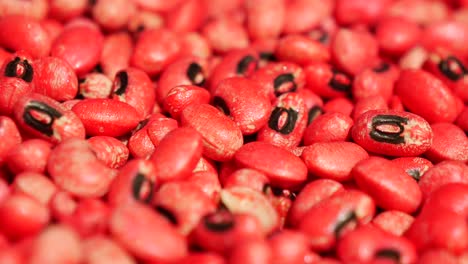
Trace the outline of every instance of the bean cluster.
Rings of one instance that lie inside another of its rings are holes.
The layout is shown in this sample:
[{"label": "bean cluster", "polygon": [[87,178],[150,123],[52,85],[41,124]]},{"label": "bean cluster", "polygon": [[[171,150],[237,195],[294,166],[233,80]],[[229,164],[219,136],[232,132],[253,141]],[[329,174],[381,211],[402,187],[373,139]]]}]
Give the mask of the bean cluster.
[{"label": "bean cluster", "polygon": [[468,0],[28,0],[0,0],[0,263],[9,264],[429,264],[468,264]]}]

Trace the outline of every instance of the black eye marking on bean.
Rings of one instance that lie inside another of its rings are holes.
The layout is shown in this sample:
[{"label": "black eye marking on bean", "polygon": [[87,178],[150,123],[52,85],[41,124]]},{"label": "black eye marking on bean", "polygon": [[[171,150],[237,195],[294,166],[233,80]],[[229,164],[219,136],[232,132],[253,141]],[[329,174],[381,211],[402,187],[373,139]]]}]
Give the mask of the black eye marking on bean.
[{"label": "black eye marking on bean", "polygon": [[[297,120],[298,116],[298,112],[291,108],[276,107],[272,112],[270,116],[270,118],[268,124],[270,128],[280,133],[285,135],[289,134],[294,130]],[[287,115],[285,123],[280,128],[280,119],[283,115],[283,113]]]},{"label": "black eye marking on bean", "polygon": [[390,68],[390,65],[388,63],[384,62],[381,63],[381,64],[374,68],[373,69],[374,72],[379,73],[387,72]]},{"label": "black eye marking on bean", "polygon": [[319,106],[315,106],[311,108],[308,113],[308,124],[312,123],[316,118],[322,114],[323,114],[323,109]]},{"label": "black eye marking on bean", "polygon": [[351,211],[347,213],[336,223],[334,231],[335,235],[335,237],[339,237],[342,231],[347,225],[351,223],[355,223],[357,220],[357,216],[355,212],[353,211]]},{"label": "black eye marking on bean", "polygon": [[237,65],[236,69],[236,73],[239,75],[245,75],[249,67],[252,63],[255,65],[255,70],[257,67],[257,63],[256,59],[252,56],[251,55],[247,55],[241,59]]},{"label": "black eye marking on bean", "polygon": [[[453,81],[456,81],[460,79],[466,74],[467,74],[467,70],[460,60],[453,56],[450,56],[445,59],[440,61],[438,65],[439,70],[448,78]],[[451,67],[452,64],[453,66],[453,62],[457,66],[459,71],[454,71]]]},{"label": "black eye marking on bean", "polygon": [[176,216],[168,209],[162,206],[157,206],[156,205],[155,210],[171,222],[172,224],[177,225],[178,223]]},{"label": "black eye marking on bean", "polygon": [[212,231],[217,232],[224,232],[229,230],[233,228],[234,226],[234,219],[233,214],[226,210],[221,210],[207,215],[203,217],[203,222],[206,228]]},{"label": "black eye marking on bean", "polygon": [[401,256],[399,252],[395,249],[387,248],[383,248],[385,249],[378,250],[375,255],[376,258],[384,258],[393,260],[397,263],[400,263]]},{"label": "black eye marking on bean", "polygon": [[416,169],[410,169],[405,172],[417,181],[419,181],[422,175],[421,174],[420,170],[415,168]]},{"label": "black eye marking on bean", "polygon": [[[52,125],[55,119],[59,118],[63,115],[59,111],[42,102],[36,101],[30,101],[24,110],[23,117],[25,123],[30,126],[37,130],[43,134],[49,137],[53,135],[53,130]],[[31,113],[31,111],[36,111],[42,113],[50,117],[50,122],[46,123],[41,122],[41,121],[36,119]]]},{"label": "black eye marking on bean", "polygon": [[[349,92],[351,89],[352,84],[349,76],[348,76],[342,72],[336,69],[332,69],[332,77],[328,83],[329,86],[333,89],[337,91],[344,92]],[[343,77],[346,78],[344,83],[343,80]],[[338,78],[338,77],[342,77],[342,78]]]},{"label": "black eye marking on bean", "polygon": [[188,77],[192,83],[198,86],[202,86],[205,82],[205,78],[203,74],[203,70],[201,66],[197,63],[194,62],[189,65],[189,66],[186,73]]},{"label": "black eye marking on bean", "polygon": [[[154,193],[154,184],[142,174],[141,173],[137,173],[133,180],[132,187],[132,192],[133,196],[135,199],[144,203],[148,203],[152,200]],[[141,194],[141,190],[145,183],[147,183],[149,187],[147,197],[142,200]]]},{"label": "black eye marking on bean", "polygon": [[227,116],[230,116],[230,111],[224,99],[218,96],[215,96],[213,99],[213,106],[217,107],[220,110]]},{"label": "black eye marking on bean", "polygon": [[118,88],[115,92],[115,94],[120,95],[124,94],[128,86],[128,73],[125,71],[121,71],[116,75],[116,79],[117,77],[119,87]]},{"label": "black eye marking on bean", "polygon": [[270,62],[277,61],[277,59],[275,55],[273,54],[275,53],[267,52],[260,52],[259,55],[260,59],[267,61],[272,61]]},{"label": "black eye marking on bean", "polygon": [[[296,83],[294,81],[294,75],[291,73],[287,73],[277,76],[274,80],[274,85],[275,95],[278,96],[285,93],[289,92],[293,92],[296,91],[297,87]],[[282,86],[286,83],[291,83],[291,88],[286,91],[281,91],[281,86]]]},{"label": "black eye marking on bean", "polygon": [[[370,137],[375,141],[393,144],[401,144],[405,143],[405,138],[400,135],[404,132],[404,128],[403,124],[407,124],[409,118],[406,118],[394,115],[376,115],[372,120],[372,129],[370,133]],[[388,125],[397,126],[399,130],[396,132],[391,132],[380,130],[379,127],[383,125]]]},{"label": "black eye marking on bean", "polygon": [[[33,73],[34,73],[32,65],[27,61],[29,60],[22,60],[18,57],[15,57],[15,59],[11,61],[6,65],[4,74],[8,77],[15,77],[20,78],[27,82],[31,82],[33,78]],[[17,69],[18,69],[18,65],[23,68],[23,72],[19,75]]]}]

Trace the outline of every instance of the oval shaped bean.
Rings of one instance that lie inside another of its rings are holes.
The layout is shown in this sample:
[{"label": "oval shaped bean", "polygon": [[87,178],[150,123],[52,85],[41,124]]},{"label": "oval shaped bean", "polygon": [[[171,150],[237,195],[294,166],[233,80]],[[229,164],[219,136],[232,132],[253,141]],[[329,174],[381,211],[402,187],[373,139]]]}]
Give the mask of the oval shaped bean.
[{"label": "oval shaped bean", "polygon": [[239,148],[242,146],[243,142],[242,134],[240,130],[234,122],[213,106],[206,104],[198,104],[196,105],[189,105],[182,111],[181,120],[182,126],[187,126],[196,130],[203,137],[203,154],[207,157],[217,161],[226,161],[231,159]]},{"label": "oval shaped bean", "polygon": [[393,156],[417,156],[427,151],[431,146],[433,137],[433,133],[429,123],[422,118],[412,113],[388,110],[370,110],[358,117],[351,131],[351,134],[354,141],[367,150],[375,153]]},{"label": "oval shaped bean", "polygon": [[300,158],[288,151],[284,149],[265,142],[253,142],[243,145],[237,152],[234,158],[237,166],[251,168],[266,174],[270,180],[272,185],[282,188],[296,188],[307,179],[307,168]]},{"label": "oval shaped bean", "polygon": [[351,173],[352,176],[361,190],[369,193],[375,201],[377,205],[387,210],[399,210],[406,213],[413,213],[419,206],[422,200],[422,194],[417,182],[402,169],[394,164],[390,161],[379,157],[371,157],[356,164]]},{"label": "oval shaped bean", "polygon": [[304,148],[301,158],[302,158],[310,173],[315,176],[335,180],[340,182],[351,179],[351,171],[356,164],[364,159],[368,158],[368,154],[363,148],[356,144],[351,142],[323,142],[319,143],[315,143]]}]

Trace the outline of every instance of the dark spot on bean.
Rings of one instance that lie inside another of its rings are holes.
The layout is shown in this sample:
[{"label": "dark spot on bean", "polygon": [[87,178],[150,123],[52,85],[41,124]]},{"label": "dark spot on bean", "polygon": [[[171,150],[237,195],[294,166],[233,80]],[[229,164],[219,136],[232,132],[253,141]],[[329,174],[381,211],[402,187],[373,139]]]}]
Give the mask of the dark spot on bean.
[{"label": "dark spot on bean", "polygon": [[257,69],[258,63],[256,59],[252,56],[251,55],[247,55],[241,59],[237,65],[236,69],[236,73],[239,75],[245,75],[256,69]]},{"label": "dark spot on bean", "polygon": [[221,210],[216,212],[207,215],[203,217],[203,222],[206,228],[214,232],[224,232],[230,230],[234,227],[234,217],[232,213],[226,210]]},{"label": "dark spot on bean", "polygon": [[351,211],[343,215],[342,219],[339,219],[335,226],[334,231],[336,237],[338,238],[341,234],[341,233],[344,229],[344,228],[350,224],[355,224],[357,220],[357,217],[354,211]]},{"label": "dark spot on bean", "polygon": [[312,123],[316,118],[322,114],[323,114],[323,109],[319,106],[315,106],[311,108],[308,113],[308,124]]},{"label": "dark spot on bean", "polygon": [[400,263],[400,258],[401,258],[400,254],[396,249],[386,248],[384,249],[378,250],[375,255],[376,258],[384,258],[392,260],[396,262],[396,263]]},{"label": "dark spot on bean", "polygon": [[27,61],[29,60],[22,60],[18,57],[15,57],[15,59],[7,63],[5,70],[4,75],[8,77],[16,77],[22,79],[27,82],[31,82],[33,78],[33,73],[34,73],[32,65]]},{"label": "dark spot on bean", "polygon": [[[372,120],[372,129],[370,133],[370,137],[375,141],[393,144],[401,144],[405,143],[405,138],[400,135],[404,132],[404,128],[403,124],[407,124],[408,120],[407,118],[402,117],[394,115],[376,115]],[[389,131],[388,126],[392,128],[398,128],[398,131]]]},{"label": "dark spot on bean", "polygon": [[[139,173],[137,173],[133,180],[132,188],[132,192],[133,196],[135,199],[144,203],[148,203],[152,200],[154,193],[154,185],[152,181],[146,178],[143,174]],[[146,185],[148,189],[146,193],[142,193],[142,192],[145,187]],[[144,195],[146,197],[141,197]]]},{"label": "dark spot on bean", "polygon": [[270,62],[277,61],[277,59],[274,54],[275,53],[267,52],[260,52],[259,55],[260,59],[267,61],[272,61]]},{"label": "dark spot on bean", "polygon": [[422,175],[421,174],[420,170],[418,169],[410,169],[405,172],[417,181],[419,181]]},{"label": "dark spot on bean", "polygon": [[149,118],[148,118],[146,119],[145,119],[139,122],[133,133],[136,133],[137,132],[147,125],[149,121]]},{"label": "dark spot on bean", "polygon": [[97,64],[94,68],[93,72],[102,73],[103,73],[103,69],[101,65],[102,64]]},{"label": "dark spot on bean", "polygon": [[191,82],[195,85],[199,86],[203,86],[203,85],[205,82],[205,76],[204,76],[202,67],[197,63],[194,62],[189,65],[189,66],[186,73]]},{"label": "dark spot on bean", "polygon": [[168,209],[162,206],[156,206],[155,209],[156,211],[170,221],[172,224],[177,225],[178,223],[177,219],[173,213]]},{"label": "dark spot on bean", "polygon": [[352,84],[351,79],[351,78],[344,73],[336,69],[332,69],[332,74],[333,74],[328,84],[331,88],[337,91],[344,92],[349,92],[351,89]]},{"label": "dark spot on bean", "polygon": [[224,99],[218,96],[215,96],[213,99],[213,106],[215,106],[217,108],[227,116],[230,116],[230,111],[228,106]]},{"label": "dark spot on bean", "polygon": [[296,83],[294,81],[294,75],[291,73],[287,73],[277,76],[274,80],[274,85],[275,95],[278,96],[285,93],[289,92],[293,92],[296,91],[297,87]]},{"label": "dark spot on bean", "polygon": [[465,67],[462,62],[455,57],[454,56],[450,56],[445,59],[440,61],[438,65],[439,70],[448,78],[453,81],[456,81],[462,78],[467,72],[466,68]]},{"label": "dark spot on bean", "polygon": [[[52,107],[42,102],[36,101],[30,101],[27,105],[24,110],[23,117],[25,123],[31,127],[37,130],[43,134],[49,137],[53,135],[53,130],[52,126],[55,119],[59,118],[63,115],[59,111]],[[48,122],[44,122],[44,120],[40,120],[36,119],[32,112],[38,112],[47,116],[49,120]]]},{"label": "dark spot on bean", "polygon": [[124,94],[128,86],[128,73],[125,71],[121,71],[117,73],[116,78],[114,85],[115,87],[116,85],[117,90],[115,90],[115,94],[120,96],[120,95]]},{"label": "dark spot on bean", "polygon": [[386,72],[390,69],[390,65],[388,63],[384,62],[383,62],[378,65],[378,66],[373,68],[373,71],[377,73],[381,73]]},{"label": "dark spot on bean", "polygon": [[291,108],[287,109],[282,107],[276,107],[272,112],[270,116],[270,118],[268,124],[270,128],[280,133],[285,135],[289,134],[294,130],[297,120],[298,116],[298,112]]}]

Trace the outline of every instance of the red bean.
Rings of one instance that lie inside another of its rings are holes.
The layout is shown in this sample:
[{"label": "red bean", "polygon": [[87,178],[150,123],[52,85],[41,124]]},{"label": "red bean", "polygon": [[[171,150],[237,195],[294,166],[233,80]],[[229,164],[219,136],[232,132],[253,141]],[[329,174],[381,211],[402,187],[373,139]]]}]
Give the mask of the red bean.
[{"label": "red bean", "polygon": [[11,186],[14,192],[24,193],[34,198],[44,205],[48,205],[53,196],[56,192],[57,188],[53,182],[46,176],[44,174],[32,172],[24,172],[17,174],[13,183]]},{"label": "red bean", "polygon": [[401,168],[395,165],[391,162],[383,158],[377,157],[371,157],[356,164],[352,170],[351,174],[354,179],[361,190],[366,191],[375,201],[377,205],[387,210],[399,210],[408,213],[414,213],[422,201],[422,194],[416,181]]},{"label": "red bean", "polygon": [[47,161],[52,148],[52,144],[44,140],[38,139],[31,139],[23,142],[19,145],[12,149],[11,149],[9,154],[6,158],[6,162],[8,167],[10,171],[16,174],[26,171],[42,173],[45,172]]},{"label": "red bean", "polygon": [[455,120],[458,113],[455,107],[455,98],[452,92],[448,89],[444,83],[429,73],[422,70],[402,70],[399,78],[395,85],[395,92],[400,98],[405,107],[415,114],[419,115],[425,119],[430,123],[439,122],[452,122]]},{"label": "red bean", "polygon": [[179,119],[180,115],[184,108],[191,104],[206,104],[210,102],[210,94],[207,90],[197,86],[191,85],[180,85],[172,88],[167,94],[163,101],[163,108],[175,119]]},{"label": "red bean", "polygon": [[368,154],[363,148],[356,144],[351,142],[321,142],[319,143],[315,143],[304,148],[301,156],[308,169],[309,173],[320,178],[325,178],[340,181],[345,181],[351,179],[351,171],[356,164],[364,159],[368,158]]},{"label": "red bean", "polygon": [[16,125],[12,119],[6,116],[0,116],[0,137],[4,139],[0,147],[0,164],[3,164],[5,158],[13,148],[21,143],[22,139],[19,131]]},{"label": "red bean", "polygon": [[[185,237],[178,233],[175,227],[161,215],[146,206],[138,204],[125,204],[119,206],[112,211],[112,215],[110,219],[110,230],[113,236],[124,248],[137,257],[149,261],[174,261],[187,255],[187,243]],[[132,229],[132,233],[127,231]]]},{"label": "red bean", "polygon": [[151,114],[155,103],[155,92],[149,76],[143,71],[133,68],[127,68],[116,73],[112,88],[111,98],[126,103],[134,107],[137,111],[141,119],[146,117]]},{"label": "red bean", "polygon": [[[51,48],[51,55],[64,60],[64,61],[68,62],[78,76],[80,76],[86,73],[95,67],[99,61],[101,55],[103,44],[103,37],[100,31],[90,26],[84,25],[76,25],[74,26],[70,26],[64,29],[61,33],[54,41]],[[82,45],[82,43],[87,43],[87,45]]]},{"label": "red bean", "polygon": [[399,236],[403,235],[408,229],[414,221],[414,217],[408,214],[401,211],[393,210],[389,210],[379,214],[372,220],[372,224],[378,227],[383,230],[388,232],[394,235]]},{"label": "red bean", "polygon": [[186,126],[191,127],[201,134],[203,141],[203,154],[207,157],[219,161],[225,161],[231,159],[237,150],[242,146],[243,142],[242,134],[240,130],[232,120],[227,117],[213,106],[206,104],[199,104],[197,105],[189,105],[182,111],[181,120],[182,126]]},{"label": "red bean", "polygon": [[35,58],[46,56],[49,52],[51,48],[51,39],[47,33],[37,20],[24,15],[17,14],[15,15],[11,15],[3,16],[0,20],[0,45],[14,51],[24,51]]},{"label": "red bean", "polygon": [[285,17],[285,7],[286,5],[284,1],[280,0],[273,1],[269,0],[258,1],[258,0],[253,1],[249,0],[245,2],[245,6],[247,15],[247,28],[250,36],[255,39],[272,38],[279,36],[282,30]]},{"label": "red bean", "polygon": [[158,176],[158,180],[164,182],[176,180],[182,180],[190,176],[193,170],[197,164],[201,156],[203,150],[202,137],[196,130],[189,127],[184,127],[175,129],[170,132],[163,138],[158,146],[157,145],[150,159],[153,163],[155,168],[155,172]]},{"label": "red bean", "polygon": [[269,115],[271,111],[271,104],[269,98],[265,95],[259,94],[258,92],[261,88],[258,83],[242,77],[233,77],[225,79],[219,83],[213,95],[213,105],[221,109],[221,110],[234,121],[244,135],[249,135],[254,133],[261,129],[268,121]]},{"label": "red bean", "polygon": [[131,65],[144,71],[151,76],[158,74],[171,62],[176,58],[180,51],[180,44],[176,35],[172,32],[165,29],[150,29],[142,32],[139,36],[135,45],[130,61]]},{"label": "red bean", "polygon": [[354,24],[365,24],[372,25],[384,14],[385,10],[389,5],[392,2],[388,0],[380,0],[369,2],[361,0],[337,0],[335,8],[335,17],[338,23],[345,25]]},{"label": "red bean", "polygon": [[116,33],[105,36],[101,55],[99,64],[100,64],[104,72],[108,78],[114,78],[115,74],[119,71],[125,69],[129,67],[130,58],[132,54],[133,44],[131,37],[128,33]]},{"label": "red bean", "polygon": [[114,176],[114,172],[103,163],[97,159],[90,146],[85,140],[77,139],[69,139],[58,145],[50,154],[47,167],[49,173],[58,187],[79,197],[99,197],[106,193]]},{"label": "red bean", "polygon": [[363,263],[375,261],[376,264],[380,260],[385,261],[386,260],[394,262],[409,263],[414,263],[417,259],[417,255],[416,250],[412,243],[407,239],[403,237],[399,237],[382,231],[370,225],[368,226],[364,226],[348,233],[339,242],[337,248],[337,253],[340,259],[341,260],[346,263]]},{"label": "red bean", "polygon": [[319,116],[308,126],[304,132],[303,139],[303,144],[307,146],[317,142],[323,142],[346,141],[350,136],[350,131],[353,124],[353,120],[349,117],[341,113],[326,113],[320,116]]},{"label": "red bean", "polygon": [[129,156],[129,151],[125,144],[118,140],[114,138],[105,136],[96,136],[90,138],[87,140],[91,148],[96,155],[96,157],[104,163],[111,168],[118,168],[122,166],[126,163]]},{"label": "red bean", "polygon": [[45,57],[34,61],[34,76],[33,83],[35,92],[51,97],[51,98],[61,102],[75,98],[78,91],[78,80],[73,68],[64,60],[56,57]]},{"label": "red bean", "polygon": [[58,102],[46,96],[34,93],[32,93],[27,96],[22,97],[14,106],[14,117],[20,127],[32,135],[49,141],[53,143],[57,143],[72,138],[84,139],[85,135],[85,127],[79,117],[74,112],[67,110]]},{"label": "red bean", "polygon": [[120,136],[129,132],[136,127],[141,119],[140,115],[135,108],[126,103],[110,99],[85,99],[73,106],[72,110],[79,118],[83,123],[86,130],[86,134],[93,136]]},{"label": "red bean", "polygon": [[297,187],[307,179],[307,168],[301,160],[288,151],[281,148],[265,142],[252,142],[244,145],[236,153],[234,158],[238,166],[255,169],[267,175],[270,180],[272,185],[285,188]]},{"label": "red bean", "polygon": [[438,188],[446,184],[451,183],[468,183],[468,169],[467,165],[459,161],[442,161],[431,168],[420,178],[419,185],[421,190],[425,198],[426,198],[434,191]]},{"label": "red bean", "polygon": [[457,160],[466,163],[468,160],[468,139],[464,132],[460,128],[453,124],[449,123],[435,123],[430,125],[434,135],[432,144],[428,151],[424,154],[432,161],[435,162],[439,162],[445,160]]},{"label": "red bean", "polygon": [[0,222],[1,226],[0,229],[2,233],[10,239],[16,240],[37,234],[47,225],[50,219],[50,216],[48,208],[32,197],[26,194],[20,193],[15,193],[7,197],[0,206]]},{"label": "red bean", "polygon": [[188,235],[195,228],[202,217],[208,214],[213,213],[216,209],[215,203],[195,185],[188,182],[176,181],[172,181],[161,186],[161,187],[155,194],[152,204],[155,206],[156,210],[164,216],[176,226],[178,232],[184,235]]},{"label": "red bean", "polygon": [[96,264],[110,262],[117,264],[135,264],[136,260],[118,244],[114,241],[109,238],[102,236],[97,235],[82,241],[82,249],[84,261],[89,264]]},{"label": "red bean", "polygon": [[364,113],[356,120],[351,132],[353,140],[368,151],[381,154],[395,156],[414,156],[422,154],[429,149],[432,143],[433,133],[429,124],[422,118],[412,113],[387,110],[372,110]]}]

